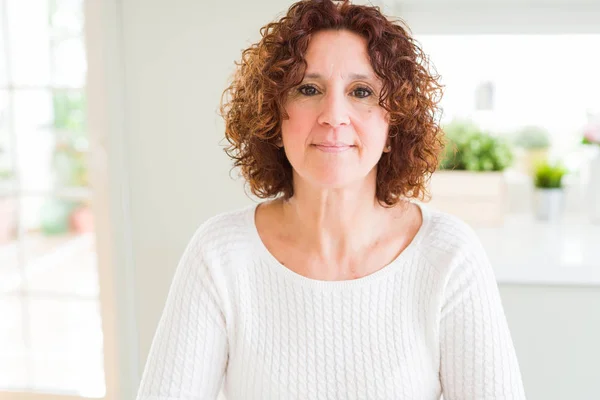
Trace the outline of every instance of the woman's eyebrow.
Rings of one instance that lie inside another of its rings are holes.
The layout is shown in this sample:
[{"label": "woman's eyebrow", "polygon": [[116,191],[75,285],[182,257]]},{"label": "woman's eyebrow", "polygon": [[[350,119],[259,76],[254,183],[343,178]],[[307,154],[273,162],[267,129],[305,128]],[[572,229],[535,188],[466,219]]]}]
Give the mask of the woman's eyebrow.
[{"label": "woman's eyebrow", "polygon": [[[354,80],[373,80],[372,76],[364,74],[357,73],[353,73],[349,75],[350,78]],[[323,79],[322,75],[318,73],[307,73],[306,75],[305,73],[305,78],[321,80]]]}]

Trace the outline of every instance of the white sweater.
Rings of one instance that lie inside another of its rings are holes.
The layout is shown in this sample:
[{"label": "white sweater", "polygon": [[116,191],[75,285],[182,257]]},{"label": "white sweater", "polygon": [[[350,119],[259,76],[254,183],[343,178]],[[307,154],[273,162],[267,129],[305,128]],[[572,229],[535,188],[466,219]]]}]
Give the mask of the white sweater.
[{"label": "white sweater", "polygon": [[423,223],[412,243],[390,264],[368,276],[348,281],[319,281],[302,276],[282,266],[266,248],[258,235],[254,219],[256,204],[214,217],[202,224],[190,241],[179,263],[151,348],[138,393],[138,400],[177,400],[216,399],[221,389],[227,400],[303,399],[391,399],[438,400],[443,393],[444,400],[495,399],[525,399],[520,371],[492,269],[474,230],[457,218],[422,205]]}]

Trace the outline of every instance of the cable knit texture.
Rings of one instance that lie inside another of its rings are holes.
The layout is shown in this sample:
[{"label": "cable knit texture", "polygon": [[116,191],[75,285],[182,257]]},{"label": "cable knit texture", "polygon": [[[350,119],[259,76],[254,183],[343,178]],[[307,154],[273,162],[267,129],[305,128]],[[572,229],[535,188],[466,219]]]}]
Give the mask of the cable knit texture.
[{"label": "cable knit texture", "polygon": [[224,398],[228,400],[303,399],[355,399],[438,400],[501,399],[525,399],[518,363],[491,265],[474,231],[460,219],[422,205],[423,223],[410,245],[392,262],[378,271],[362,278],[344,281],[319,281],[302,276],[281,265],[267,250],[256,231],[255,218],[256,204],[214,217],[202,224],[190,241],[179,263],[151,348],[138,393],[138,400],[198,400]]}]

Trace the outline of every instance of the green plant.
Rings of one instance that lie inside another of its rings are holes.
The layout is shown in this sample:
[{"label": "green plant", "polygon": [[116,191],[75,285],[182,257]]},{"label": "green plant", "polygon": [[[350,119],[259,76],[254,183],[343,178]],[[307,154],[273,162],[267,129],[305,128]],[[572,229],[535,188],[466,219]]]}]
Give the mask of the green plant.
[{"label": "green plant", "polygon": [[600,146],[600,120],[595,122],[591,122],[584,128],[582,142],[584,144],[591,145],[595,144]]},{"label": "green plant", "polygon": [[547,159],[536,163],[534,170],[534,184],[536,188],[551,189],[562,188],[562,180],[564,176],[568,171],[560,162],[550,163]]},{"label": "green plant", "polygon": [[73,133],[85,135],[86,130],[87,131],[85,114],[87,105],[85,97],[83,93],[79,91],[71,92],[65,92],[62,91],[53,93],[53,115],[54,113],[53,123],[54,129],[64,131],[69,131]]},{"label": "green plant", "polygon": [[447,170],[490,171],[501,171],[507,168],[513,162],[513,153],[507,141],[483,131],[470,121],[465,121],[455,120],[443,128],[446,141],[446,145],[441,158],[440,169]]},{"label": "green plant", "polygon": [[585,145],[600,145],[600,141],[591,141],[593,140],[589,138],[584,136],[581,143]]},{"label": "green plant", "polygon": [[82,186],[88,186],[88,174],[87,161],[89,142],[86,130],[86,122],[85,113],[86,105],[85,98],[82,92],[56,92],[53,97],[53,105],[54,115],[53,128],[56,135],[56,143],[52,163],[56,178],[56,184],[63,187]]},{"label": "green plant", "polygon": [[514,137],[513,142],[515,146],[528,150],[536,150],[545,149],[549,148],[551,143],[550,138],[548,131],[543,128],[536,126],[526,126],[517,131]]},{"label": "green plant", "polygon": [[11,170],[3,168],[0,168],[0,181],[4,180],[8,180],[12,178],[13,174]]},{"label": "green plant", "polygon": [[73,140],[65,139],[57,142],[54,152],[52,161],[55,172],[56,180],[56,184],[63,187],[84,186],[88,186],[87,149],[86,151],[87,144],[83,141],[84,145],[79,145]]}]

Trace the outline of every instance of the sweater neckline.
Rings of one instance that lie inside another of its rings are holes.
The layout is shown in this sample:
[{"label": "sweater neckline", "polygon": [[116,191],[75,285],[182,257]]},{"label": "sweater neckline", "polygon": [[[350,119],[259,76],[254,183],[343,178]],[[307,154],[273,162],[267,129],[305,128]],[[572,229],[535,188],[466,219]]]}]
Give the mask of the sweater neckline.
[{"label": "sweater neckline", "polygon": [[259,256],[277,273],[281,274],[295,282],[305,286],[322,289],[348,288],[353,287],[362,286],[388,275],[392,274],[404,265],[404,261],[409,259],[421,242],[426,234],[430,223],[431,216],[428,207],[418,202],[413,202],[419,207],[422,217],[422,222],[416,234],[412,240],[403,251],[398,254],[392,261],[380,269],[368,275],[356,279],[346,280],[321,280],[310,278],[295,272],[280,263],[275,257],[267,248],[261,238],[256,225],[256,210],[261,203],[260,202],[247,207],[246,212],[246,219],[251,232],[252,239],[254,247],[258,250]]}]

